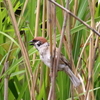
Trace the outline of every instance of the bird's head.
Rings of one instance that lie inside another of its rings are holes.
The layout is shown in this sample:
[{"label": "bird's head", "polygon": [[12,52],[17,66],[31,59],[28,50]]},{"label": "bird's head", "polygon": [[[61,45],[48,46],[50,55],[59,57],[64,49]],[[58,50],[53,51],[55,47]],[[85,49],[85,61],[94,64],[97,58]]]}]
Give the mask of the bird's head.
[{"label": "bird's head", "polygon": [[42,45],[48,42],[47,41],[44,37],[37,37],[35,38],[34,39],[30,41],[30,45],[32,45],[36,47],[37,49]]}]

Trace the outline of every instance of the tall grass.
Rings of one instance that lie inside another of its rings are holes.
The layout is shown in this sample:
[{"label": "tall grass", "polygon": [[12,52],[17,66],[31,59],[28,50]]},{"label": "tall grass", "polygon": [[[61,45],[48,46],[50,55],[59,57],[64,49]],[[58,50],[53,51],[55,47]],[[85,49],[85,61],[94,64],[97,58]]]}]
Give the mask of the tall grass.
[{"label": "tall grass", "polygon": [[[97,35],[79,21],[73,17],[68,15],[68,13],[63,10],[47,0],[19,0],[11,0],[11,4],[9,0],[0,0],[0,100],[15,100],[13,99],[19,100],[23,99],[24,100],[72,100],[70,99],[77,100],[99,100],[100,98],[99,94],[100,92],[100,55],[99,36]],[[57,72],[55,76],[56,69],[51,70],[43,64],[40,60],[39,55],[36,49],[30,46],[29,45],[29,41],[37,36],[42,36],[48,39],[50,43],[52,51],[52,43],[58,47],[60,46],[61,51],[71,63],[73,72],[78,76],[82,83],[78,88],[74,88],[69,79],[67,75],[63,72]],[[92,27],[92,29],[96,29],[100,33],[100,5],[97,0],[67,0],[65,3],[65,0],[56,0],[56,2],[65,7],[67,2],[67,7],[72,13]],[[49,75],[50,73],[54,75],[52,79]],[[5,70],[5,64],[6,64],[9,69]],[[66,13],[68,17],[64,17]],[[62,23],[66,22],[66,26]],[[7,2],[12,5],[7,5]],[[67,18],[67,21],[64,20]],[[63,35],[64,32],[64,37]],[[8,86],[7,84],[8,81]],[[6,89],[5,87],[6,84]]]}]

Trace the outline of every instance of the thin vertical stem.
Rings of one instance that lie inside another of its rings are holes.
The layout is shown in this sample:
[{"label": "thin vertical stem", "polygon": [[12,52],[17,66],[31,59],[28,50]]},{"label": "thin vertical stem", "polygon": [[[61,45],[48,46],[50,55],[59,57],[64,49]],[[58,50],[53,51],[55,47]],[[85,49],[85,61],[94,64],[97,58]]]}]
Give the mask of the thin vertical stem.
[{"label": "thin vertical stem", "polygon": [[[65,36],[64,35],[63,43],[65,48],[68,55],[69,58],[68,47],[66,41],[67,40]],[[58,30],[61,35],[61,28],[58,20],[56,16],[56,22],[58,29]]]},{"label": "thin vertical stem", "polygon": [[[40,12],[40,6],[41,0],[37,0],[37,8],[36,12],[37,10],[36,17],[35,28],[35,32],[34,36],[37,37],[38,33],[39,24],[39,20],[40,16],[39,18]],[[36,58],[36,54],[34,54],[33,57],[33,66],[35,61],[34,59]]]},{"label": "thin vertical stem", "polygon": [[[37,4],[36,15],[35,28],[35,32],[34,36],[37,37],[38,36],[39,24],[39,20],[40,16],[39,18],[40,12],[40,6],[41,0],[37,0]],[[35,80],[34,83],[34,88],[36,84],[36,78],[38,70],[34,72],[34,76]],[[35,59],[36,58],[36,54],[33,54],[33,66],[35,62],[34,58]]]},{"label": "thin vertical stem", "polygon": [[43,10],[42,23],[42,35],[44,38],[45,32],[45,27],[46,23],[45,25],[46,21],[45,23],[46,17],[46,0],[43,0]]},{"label": "thin vertical stem", "polygon": [[[46,0],[43,0],[43,9],[42,22],[42,37],[46,36],[45,35],[45,27],[46,23],[45,25],[46,21],[45,23],[46,17]],[[41,89],[43,82],[43,77],[44,73],[43,66],[43,62],[41,62],[40,75],[40,82],[39,91]]]},{"label": "thin vertical stem", "polygon": [[[64,17],[62,29],[61,33],[60,42],[58,50],[58,52],[57,56],[58,54],[57,59],[57,64],[56,67],[57,65],[56,70],[57,72],[58,67],[60,54],[62,45],[62,43],[64,36],[65,31],[67,22],[67,17],[68,13],[65,12],[64,15]],[[64,8],[67,8],[67,4],[66,2],[66,7]]]},{"label": "thin vertical stem", "polygon": [[29,0],[26,0],[24,4],[24,6],[22,10],[21,14],[18,21],[18,27],[20,23],[23,15],[25,11],[27,4]]},{"label": "thin vertical stem", "polygon": [[[26,0],[23,8],[20,16],[18,22],[18,28],[20,23],[20,22],[22,18],[22,14],[23,15],[27,5],[28,1],[29,0]],[[5,60],[5,62],[7,62],[10,54],[12,52],[10,52],[12,48],[14,43],[11,41],[11,42],[8,52],[7,56]],[[4,68],[3,68],[0,74],[0,76],[3,74]]]},{"label": "thin vertical stem", "polygon": [[[50,72],[50,76],[52,76],[52,69],[53,71],[52,66],[52,23],[51,14],[51,10],[52,6],[51,8],[51,3],[47,0],[47,32],[50,38],[49,37],[50,41],[50,59],[51,63],[50,67],[51,65]],[[52,84],[49,91],[48,100],[51,100],[52,94]]]},{"label": "thin vertical stem", "polygon": [[[7,74],[4,80],[4,100],[8,100],[8,76]],[[4,64],[5,72],[6,72],[9,66],[9,62],[5,62]]]},{"label": "thin vertical stem", "polygon": [[56,98],[55,93],[55,87],[56,73],[56,59],[55,58],[56,54],[55,56],[56,52],[56,6],[52,4],[52,11],[53,21],[52,25],[53,23],[53,38],[54,36],[53,40],[54,38],[53,45],[52,55],[53,53],[52,57],[53,56],[52,58],[53,60],[52,64],[53,62],[52,67],[53,71],[51,79],[52,91],[52,96],[51,100],[56,100],[55,96]]},{"label": "thin vertical stem", "polygon": [[39,18],[40,12],[40,6],[41,0],[37,0],[37,11],[36,16],[35,29],[35,38],[38,34],[38,30],[39,20],[40,16]]},{"label": "thin vertical stem", "polygon": [[[69,55],[70,65],[73,71],[73,63],[72,65],[73,61],[72,52],[71,44],[71,40],[70,27],[70,15],[68,14],[67,29],[67,33],[69,33],[67,35],[68,39],[68,43]],[[73,96],[74,98],[74,88],[72,82],[70,86],[71,86],[71,92],[72,100],[74,100]],[[67,0],[67,9],[69,9],[69,0]]]},{"label": "thin vertical stem", "polygon": [[[89,93],[89,89],[93,89],[93,73],[92,75],[93,71],[94,59],[94,35],[92,31],[89,31],[93,34],[92,35],[90,39],[90,43],[89,56],[89,60],[88,73],[88,80],[87,84],[86,95],[85,99],[88,100],[86,99],[94,100],[94,93],[93,92]],[[91,27],[95,29],[94,15],[94,8],[95,8],[94,4],[94,0],[88,0],[89,4],[90,11],[91,15]]]},{"label": "thin vertical stem", "polygon": [[[74,10],[73,8],[74,12],[74,15],[78,14],[77,13],[78,4],[78,0],[75,0],[74,3]],[[77,20],[73,18],[73,28],[74,26],[76,21]]]}]

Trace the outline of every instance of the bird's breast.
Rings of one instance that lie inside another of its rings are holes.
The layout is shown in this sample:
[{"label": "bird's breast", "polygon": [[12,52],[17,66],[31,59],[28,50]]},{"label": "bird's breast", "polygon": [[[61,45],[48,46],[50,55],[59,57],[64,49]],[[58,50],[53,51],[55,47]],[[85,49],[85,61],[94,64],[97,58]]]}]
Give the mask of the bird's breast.
[{"label": "bird's breast", "polygon": [[50,53],[48,49],[44,48],[39,51],[40,55],[40,59],[44,62],[45,66],[46,64],[49,68],[50,66]]}]

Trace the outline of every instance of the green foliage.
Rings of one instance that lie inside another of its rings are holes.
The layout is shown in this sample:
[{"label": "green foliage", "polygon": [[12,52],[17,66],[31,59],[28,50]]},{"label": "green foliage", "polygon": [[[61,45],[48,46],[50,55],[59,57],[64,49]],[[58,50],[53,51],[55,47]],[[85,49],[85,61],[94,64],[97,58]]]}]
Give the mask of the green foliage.
[{"label": "green foliage", "polygon": [[[2,0],[0,0],[0,100],[4,100],[4,80],[7,74],[9,76],[8,81],[9,86],[8,89],[8,100],[15,100],[13,99],[19,100],[23,99],[24,100],[30,100],[30,95],[28,83],[31,79],[27,80],[27,71],[25,63],[23,57],[21,53],[20,46],[14,32],[14,29],[9,16]],[[21,35],[23,41],[28,51],[29,56],[32,69],[34,75],[37,75],[34,79],[36,82],[35,90],[36,100],[47,100],[50,87],[50,83],[49,70],[43,63],[42,67],[41,64],[39,56],[36,49],[35,49],[30,46],[29,47],[29,42],[35,35],[35,30],[37,7],[37,0],[29,0],[25,11],[22,17],[19,27],[20,32],[23,31]],[[89,35],[89,31],[83,24],[76,20],[75,25],[71,24],[72,28],[71,29],[72,45],[72,49],[75,66],[77,65],[78,60],[80,53],[82,49],[81,45],[85,43]],[[57,100],[70,100],[71,98],[70,82],[68,76],[63,72],[58,72],[56,79],[56,96]],[[99,97],[100,91],[100,55],[99,51],[100,47],[97,48],[99,48],[96,52],[96,57],[93,69],[94,69],[93,75],[94,79],[93,81],[94,85],[94,93],[96,100],[100,100],[100,95]],[[78,3],[78,8],[76,16],[84,21],[89,24],[91,23],[91,17],[89,13],[90,11],[89,12],[88,0],[79,0]],[[11,0],[16,17],[17,21],[19,20],[20,14],[24,6],[25,2],[25,0]],[[85,77],[88,77],[87,66],[86,64],[89,56],[89,45],[87,45],[85,49],[84,53],[82,57],[82,63],[81,67],[82,69],[84,67],[83,71],[84,71],[86,75]],[[63,13],[61,9],[57,7],[56,12],[56,16],[60,25],[60,27],[62,27],[63,19]],[[41,27],[42,23],[43,3],[41,0],[40,18],[39,21],[39,28],[38,26],[39,31],[38,36],[42,36],[42,31]],[[95,18],[95,22],[98,22],[100,19],[100,5],[97,5],[99,6],[94,9],[96,9]],[[1,72],[4,68],[4,64],[6,60],[9,61],[9,67],[7,71],[3,73]],[[60,33],[58,27],[57,28],[57,33],[56,37],[57,43],[58,44],[60,40]],[[70,7],[70,8],[73,13],[74,1],[75,0],[71,0]],[[41,68],[43,71],[43,75],[41,80],[40,76],[41,78],[41,71],[40,73]],[[66,53],[63,49],[62,52],[65,56],[67,54]],[[36,52],[36,59],[33,59],[33,56]],[[64,5],[66,0],[62,0]],[[76,99],[80,94],[77,94],[79,95],[75,95]],[[87,80],[84,80],[85,85],[86,84]],[[61,0],[57,0],[59,4]],[[33,60],[34,60],[35,64],[33,64]],[[84,77],[85,76],[83,74],[82,77]],[[47,36],[47,32],[46,35],[44,36]],[[98,44],[99,46],[99,41]],[[12,48],[11,46],[12,43]]]}]

